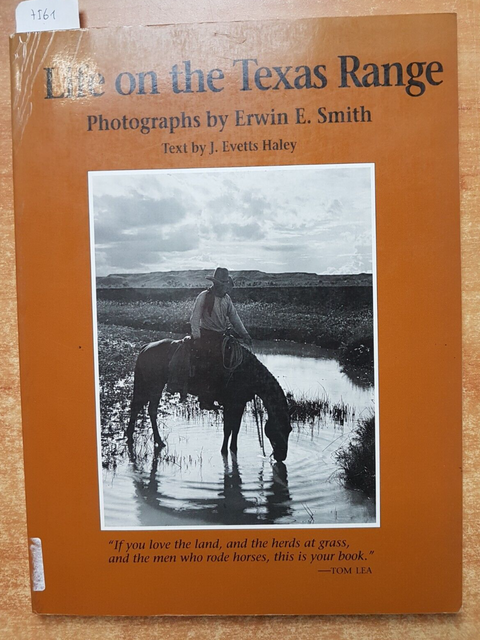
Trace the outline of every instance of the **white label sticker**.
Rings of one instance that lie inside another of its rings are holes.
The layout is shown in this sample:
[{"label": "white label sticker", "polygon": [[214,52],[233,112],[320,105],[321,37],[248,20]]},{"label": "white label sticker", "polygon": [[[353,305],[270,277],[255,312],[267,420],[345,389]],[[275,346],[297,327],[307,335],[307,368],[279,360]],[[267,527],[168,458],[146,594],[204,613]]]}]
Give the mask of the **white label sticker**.
[{"label": "white label sticker", "polygon": [[80,26],[78,0],[25,0],[18,5],[16,9],[16,32],[19,33],[45,31],[51,31],[71,29],[78,29]]},{"label": "white label sticker", "polygon": [[45,591],[45,580],[43,558],[42,543],[40,538],[30,538],[30,549],[32,572],[32,591]]}]

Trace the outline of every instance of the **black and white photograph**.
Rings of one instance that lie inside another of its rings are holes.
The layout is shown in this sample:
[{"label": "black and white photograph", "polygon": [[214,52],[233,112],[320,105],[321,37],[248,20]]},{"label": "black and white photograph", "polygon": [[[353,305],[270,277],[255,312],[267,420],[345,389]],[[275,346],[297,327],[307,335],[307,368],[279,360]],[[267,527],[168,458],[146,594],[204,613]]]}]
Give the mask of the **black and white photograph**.
[{"label": "black and white photograph", "polygon": [[378,392],[375,241],[375,176],[373,163],[92,172],[88,174],[97,404],[97,431],[101,528],[108,530],[140,530],[204,528],[296,528],[375,527],[380,525]]}]

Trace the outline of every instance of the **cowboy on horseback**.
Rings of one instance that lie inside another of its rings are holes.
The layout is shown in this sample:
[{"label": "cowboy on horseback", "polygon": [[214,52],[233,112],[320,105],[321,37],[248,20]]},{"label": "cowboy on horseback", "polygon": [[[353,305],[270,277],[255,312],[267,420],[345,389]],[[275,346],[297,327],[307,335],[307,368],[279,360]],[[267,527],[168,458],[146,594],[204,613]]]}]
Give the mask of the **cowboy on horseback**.
[{"label": "cowboy on horseback", "polygon": [[206,278],[214,283],[210,288],[200,293],[196,299],[190,320],[192,336],[194,340],[194,349],[196,353],[196,376],[202,380],[202,391],[200,395],[200,406],[203,410],[216,408],[213,404],[224,381],[222,345],[226,333],[231,326],[244,342],[250,346],[252,341],[239,316],[228,293],[233,288],[233,281],[226,268],[217,267],[213,275]]}]

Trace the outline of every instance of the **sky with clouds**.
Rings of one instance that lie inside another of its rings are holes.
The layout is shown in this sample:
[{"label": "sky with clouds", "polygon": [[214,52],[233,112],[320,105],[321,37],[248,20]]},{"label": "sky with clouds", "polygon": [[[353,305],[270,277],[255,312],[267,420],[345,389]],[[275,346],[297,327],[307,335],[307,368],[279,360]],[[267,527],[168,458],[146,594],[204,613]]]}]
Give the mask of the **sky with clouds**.
[{"label": "sky with clouds", "polygon": [[94,225],[95,256],[97,277],[110,274],[193,269],[214,269],[218,264],[233,270],[253,269],[269,272],[308,272],[322,274],[372,273],[372,235],[374,186],[372,165],[311,165],[309,166],[110,172],[89,173],[90,207]]}]

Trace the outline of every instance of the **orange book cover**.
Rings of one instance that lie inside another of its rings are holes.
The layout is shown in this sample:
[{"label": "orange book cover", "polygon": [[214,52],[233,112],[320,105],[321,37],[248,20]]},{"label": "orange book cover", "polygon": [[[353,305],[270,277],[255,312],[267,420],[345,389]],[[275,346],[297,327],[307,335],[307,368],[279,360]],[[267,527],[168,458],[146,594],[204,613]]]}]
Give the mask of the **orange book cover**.
[{"label": "orange book cover", "polygon": [[443,14],[158,26],[16,34],[11,39],[14,172],[23,431],[33,609],[39,613],[93,615],[328,614],[456,612],[461,607],[461,350],[456,17]]}]

